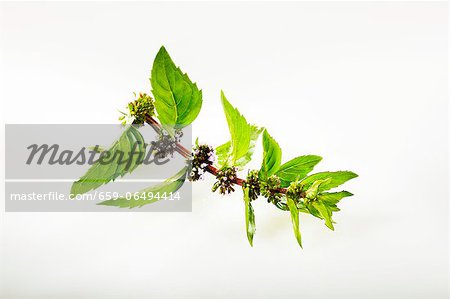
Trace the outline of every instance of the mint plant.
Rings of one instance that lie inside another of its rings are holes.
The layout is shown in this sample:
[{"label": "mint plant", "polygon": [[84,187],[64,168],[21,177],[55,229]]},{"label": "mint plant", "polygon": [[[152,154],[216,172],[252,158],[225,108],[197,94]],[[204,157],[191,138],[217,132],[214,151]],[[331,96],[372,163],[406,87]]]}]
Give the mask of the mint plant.
[{"label": "mint plant", "polygon": [[[127,126],[120,138],[107,150],[111,157],[109,164],[95,162],[83,177],[73,183],[71,191],[73,195],[86,193],[133,171],[141,164],[147,144],[137,128],[131,125],[150,125],[159,135],[158,140],[152,142],[154,154],[164,156],[178,154],[186,159],[186,165],[173,176],[162,183],[139,191],[140,194],[152,193],[175,192],[188,180],[194,182],[203,179],[207,172],[217,178],[211,190],[227,195],[241,189],[245,211],[246,232],[249,243],[253,246],[253,240],[256,229],[254,211],[252,203],[262,197],[266,198],[267,202],[279,209],[290,213],[295,237],[302,247],[299,219],[299,213],[309,214],[322,220],[329,229],[334,230],[333,213],[339,211],[337,205],[342,198],[352,196],[348,191],[329,192],[334,188],[358,176],[350,171],[322,172],[308,175],[322,158],[315,155],[303,155],[282,163],[282,151],[280,146],[267,130],[252,124],[230,103],[222,90],[221,99],[230,134],[228,141],[215,148],[206,144],[199,144],[197,139],[193,149],[187,149],[179,143],[183,128],[189,125],[197,118],[202,106],[202,91],[174,63],[165,48],[161,47],[154,61],[150,79],[153,97],[145,93],[140,93],[136,100],[128,104],[126,112],[122,112],[120,119]],[[238,173],[251,161],[258,138],[262,134],[263,154],[261,168],[248,170],[245,179],[239,178]],[[158,201],[157,197],[151,200],[129,200],[124,197],[104,201],[98,204],[123,208],[135,208]],[[125,164],[117,162],[116,154],[120,152],[125,153],[134,152],[142,155],[136,155]]]}]

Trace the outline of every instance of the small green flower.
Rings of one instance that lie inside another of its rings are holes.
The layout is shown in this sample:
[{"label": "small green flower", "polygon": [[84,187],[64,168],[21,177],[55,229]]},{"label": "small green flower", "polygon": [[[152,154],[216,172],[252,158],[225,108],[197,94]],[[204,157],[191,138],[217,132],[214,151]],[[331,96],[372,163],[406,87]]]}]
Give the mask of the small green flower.
[{"label": "small green flower", "polygon": [[280,191],[281,186],[281,182],[279,177],[275,175],[271,175],[265,182],[261,182],[260,186],[261,190],[261,195],[262,195],[268,199],[268,202],[275,203],[276,203],[280,200],[283,195]]},{"label": "small green flower", "polygon": [[256,170],[252,170],[250,171],[249,171],[245,182],[244,183],[242,187],[244,188],[248,188],[249,190],[249,198],[251,201],[257,199],[261,192],[260,191],[259,172]]},{"label": "small green flower", "polygon": [[303,190],[303,185],[299,182],[291,182],[289,187],[288,187],[286,192],[286,196],[292,199],[297,202],[299,202],[301,198],[303,198],[305,197],[305,193]]},{"label": "small green flower", "polygon": [[331,180],[329,177],[328,179],[320,180],[315,181],[305,192],[306,201],[310,201],[311,202],[317,200],[317,196],[319,192],[319,188],[323,183],[327,183]]},{"label": "small green flower", "polygon": [[[127,105],[128,113],[120,112],[123,114],[119,118],[122,122],[123,125],[128,124],[135,124],[140,125],[144,124],[147,116],[154,116],[154,101],[150,96],[145,93],[140,93],[136,100],[135,100]],[[136,93],[135,96],[136,98]]]}]

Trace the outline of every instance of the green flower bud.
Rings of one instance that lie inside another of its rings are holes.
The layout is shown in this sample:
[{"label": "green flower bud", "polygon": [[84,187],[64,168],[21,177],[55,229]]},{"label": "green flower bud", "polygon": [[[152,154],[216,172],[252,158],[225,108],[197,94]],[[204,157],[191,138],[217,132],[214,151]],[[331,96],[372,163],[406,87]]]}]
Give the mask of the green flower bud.
[{"label": "green flower bud", "polygon": [[140,93],[136,100],[132,102],[128,103],[127,107],[128,109],[128,113],[122,113],[123,115],[118,119],[122,121],[122,124],[127,124],[128,120],[131,120],[133,124],[141,125],[144,124],[147,116],[154,116],[154,101],[150,96],[145,93]]},{"label": "green flower bud", "polygon": [[313,183],[305,192],[305,196],[308,201],[314,201],[317,199],[318,189],[320,186],[322,184],[330,181],[330,179],[326,179],[324,180],[318,180]]},{"label": "green flower bud", "polygon": [[257,198],[260,194],[259,171],[255,170],[250,170],[252,171],[249,171],[245,182],[244,183],[242,187],[244,188],[248,188],[249,190],[249,198],[251,201],[257,199]]},{"label": "green flower bud", "polygon": [[283,195],[280,191],[281,186],[281,182],[278,176],[274,175],[272,175],[265,181],[260,183],[261,195],[262,195],[268,199],[268,202],[276,203],[280,201],[280,200]]},{"label": "green flower bud", "polygon": [[286,195],[290,198],[297,202],[301,200],[300,199],[305,197],[305,192],[303,192],[303,185],[299,182],[291,182],[290,185],[287,190]]}]

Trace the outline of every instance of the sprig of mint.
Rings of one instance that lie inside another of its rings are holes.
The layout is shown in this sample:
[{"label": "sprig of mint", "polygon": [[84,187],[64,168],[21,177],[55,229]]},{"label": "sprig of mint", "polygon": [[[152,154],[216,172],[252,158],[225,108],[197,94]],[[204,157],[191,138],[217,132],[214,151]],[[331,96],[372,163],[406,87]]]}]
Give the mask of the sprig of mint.
[{"label": "sprig of mint", "polygon": [[[323,158],[315,155],[304,155],[296,157],[282,164],[282,151],[280,146],[267,130],[252,124],[229,102],[222,90],[220,95],[230,135],[229,140],[216,148],[196,142],[193,150],[187,149],[178,143],[176,138],[182,128],[190,124],[197,118],[202,106],[202,91],[175,64],[164,47],[161,47],[154,61],[150,81],[154,98],[143,92],[136,101],[128,104],[130,112],[121,118],[132,119],[133,124],[142,125],[148,124],[158,133],[165,131],[173,137],[173,143],[176,152],[186,158],[187,166],[161,184],[136,192],[137,196],[152,192],[174,192],[182,187],[188,177],[192,182],[201,179],[206,171],[217,178],[213,188],[223,194],[227,194],[235,190],[235,186],[242,186],[247,239],[252,247],[256,228],[255,215],[252,202],[264,196],[269,203],[284,211],[289,211],[296,240],[302,246],[299,213],[306,213],[323,220],[328,228],[334,230],[333,213],[339,211],[338,204],[342,199],[354,195],[347,191],[327,192],[356,177],[355,173],[350,171],[320,172],[307,176]],[[90,191],[131,172],[143,163],[138,159],[133,160],[125,166],[113,159],[107,164],[95,163],[72,187],[71,194],[81,194]],[[145,143],[143,137],[134,126],[128,126],[116,142],[109,148],[108,152],[122,151],[126,154],[137,147],[138,152],[145,152]],[[247,163],[251,161],[257,141],[262,132],[263,157],[260,169],[248,171],[246,179],[237,177],[237,171],[242,171]],[[156,202],[159,200],[131,200],[122,197],[100,203],[101,205],[125,208],[133,208]]]}]

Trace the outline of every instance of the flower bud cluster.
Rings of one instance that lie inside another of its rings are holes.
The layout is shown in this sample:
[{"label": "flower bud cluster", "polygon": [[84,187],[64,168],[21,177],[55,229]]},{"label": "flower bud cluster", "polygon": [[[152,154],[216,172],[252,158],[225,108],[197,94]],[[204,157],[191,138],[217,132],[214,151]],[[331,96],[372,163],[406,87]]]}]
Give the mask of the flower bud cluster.
[{"label": "flower bud cluster", "polygon": [[303,185],[299,182],[291,182],[286,192],[287,197],[291,198],[292,199],[297,202],[298,202],[303,198],[305,197],[305,193],[303,190]]},{"label": "flower bud cluster", "polygon": [[177,146],[177,145],[181,140],[183,133],[181,130],[175,130],[175,134],[174,136],[170,136],[166,131],[162,130],[161,130],[159,135],[158,136],[156,141],[151,141],[152,148],[156,154],[153,154],[159,158],[164,158],[170,155],[172,158]]},{"label": "flower bud cluster", "polygon": [[262,195],[267,198],[268,202],[274,203],[274,204],[280,201],[280,200],[283,195],[280,191],[281,186],[281,182],[278,176],[274,175],[269,176],[266,181],[261,182],[260,186],[261,190],[261,195]]},{"label": "flower bud cluster", "polygon": [[147,116],[154,116],[154,101],[150,96],[145,93],[140,93],[136,100],[129,103],[127,107],[128,109],[128,113],[121,113],[123,114],[119,119],[124,125],[130,123],[140,125],[144,124]]},{"label": "flower bud cluster", "polygon": [[235,167],[224,167],[217,171],[216,177],[217,181],[215,183],[212,188],[213,193],[214,192],[218,189],[220,194],[228,194],[234,191],[235,191],[233,187],[234,182],[237,177],[237,168]]},{"label": "flower bud cluster", "polygon": [[248,188],[249,192],[249,197],[250,201],[257,199],[261,192],[260,191],[259,173],[258,170],[252,170],[248,172],[248,174],[246,180],[243,185],[243,188]]},{"label": "flower bud cluster", "polygon": [[215,160],[215,153],[213,147],[206,145],[196,145],[193,150],[192,154],[191,163],[192,168],[189,177],[190,181],[195,181],[204,179],[204,176],[207,170],[207,167],[213,164]]}]

